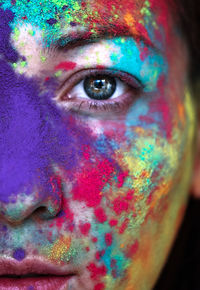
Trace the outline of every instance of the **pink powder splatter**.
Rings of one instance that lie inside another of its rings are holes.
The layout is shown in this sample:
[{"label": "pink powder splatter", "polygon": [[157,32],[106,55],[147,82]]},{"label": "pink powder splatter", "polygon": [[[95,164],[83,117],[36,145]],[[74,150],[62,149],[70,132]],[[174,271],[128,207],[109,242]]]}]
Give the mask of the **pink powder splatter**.
[{"label": "pink powder splatter", "polygon": [[130,247],[129,251],[128,249],[127,257],[132,257],[137,251],[139,247],[139,244],[137,239]]},{"label": "pink powder splatter", "polygon": [[88,235],[89,231],[90,231],[91,225],[90,223],[86,223],[82,224],[79,226],[80,230],[83,235]]},{"label": "pink powder splatter", "polygon": [[104,290],[105,288],[104,283],[99,283],[94,286],[94,290]]},{"label": "pink powder splatter", "polygon": [[63,62],[59,63],[56,67],[55,65],[55,70],[63,70],[68,71],[74,69],[76,67],[76,63],[72,62]]},{"label": "pink powder splatter", "polygon": [[118,221],[114,219],[113,219],[109,221],[109,225],[112,227],[116,226],[118,223]]},{"label": "pink powder splatter", "polygon": [[94,213],[95,215],[97,220],[101,223],[104,223],[107,219],[107,217],[103,208],[100,207],[96,209],[95,208]]},{"label": "pink powder splatter", "polygon": [[105,236],[105,241],[107,246],[110,246],[112,243],[113,237],[112,239],[112,234],[110,233],[106,233]]},{"label": "pink powder splatter", "polygon": [[103,160],[98,162],[95,168],[90,166],[92,165],[88,163],[88,166],[84,168],[84,169],[77,177],[77,184],[74,189],[73,191],[74,195],[74,199],[80,201],[84,201],[88,207],[95,207],[99,205],[101,201],[102,197],[101,189],[102,190],[104,185],[109,181],[114,169],[112,163],[107,160]]},{"label": "pink powder splatter", "polygon": [[119,234],[123,234],[128,225],[129,221],[129,220],[127,217],[123,222],[119,230]]},{"label": "pink powder splatter", "polygon": [[99,240],[98,239],[97,237],[93,237],[92,240],[93,243],[95,243]]},{"label": "pink powder splatter", "polygon": [[113,209],[117,215],[120,215],[123,211],[127,211],[128,209],[128,207],[129,205],[127,201],[120,197],[116,198],[113,202]]},{"label": "pink powder splatter", "polygon": [[91,274],[90,276],[92,280],[93,278],[94,280],[96,279],[100,277],[98,276],[105,276],[107,272],[105,265],[100,266],[96,266],[96,264],[94,263],[90,263],[87,267],[88,271],[89,270]]},{"label": "pink powder splatter", "polygon": [[97,251],[95,255],[95,257],[97,260],[101,260],[99,259],[105,254],[105,250],[101,250],[103,251]]},{"label": "pink powder splatter", "polygon": [[118,181],[118,183],[117,187],[119,188],[123,186],[125,179],[128,175],[128,172],[124,172],[120,173],[117,177]]}]

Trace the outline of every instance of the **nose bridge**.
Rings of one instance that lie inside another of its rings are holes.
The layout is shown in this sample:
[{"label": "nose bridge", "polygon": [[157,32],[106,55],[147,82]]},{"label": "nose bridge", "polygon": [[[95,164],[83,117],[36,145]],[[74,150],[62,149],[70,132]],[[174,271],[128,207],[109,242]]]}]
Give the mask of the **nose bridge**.
[{"label": "nose bridge", "polygon": [[[55,179],[53,187],[52,182],[53,170],[50,161],[54,159],[49,149],[52,144],[48,145],[53,133],[49,128],[43,117],[37,91],[32,92],[33,87],[28,83],[26,88],[23,82],[19,82],[15,89],[15,94],[13,93],[9,106],[4,106],[0,110],[6,117],[6,110],[9,116],[4,122],[0,122],[0,218],[12,222],[21,221],[40,209],[46,212],[46,216],[54,216],[59,212],[61,205],[62,199],[59,192],[55,190]],[[6,94],[3,99],[5,100]],[[4,130],[1,130],[2,126]]]}]

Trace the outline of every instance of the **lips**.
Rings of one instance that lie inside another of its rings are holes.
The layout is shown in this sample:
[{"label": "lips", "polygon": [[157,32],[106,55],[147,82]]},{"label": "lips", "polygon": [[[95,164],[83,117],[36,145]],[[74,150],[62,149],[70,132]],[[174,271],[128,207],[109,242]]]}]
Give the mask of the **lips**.
[{"label": "lips", "polygon": [[11,260],[5,259],[0,261],[0,290],[11,290],[15,289],[26,290],[62,290],[67,289],[69,284],[69,280],[73,280],[76,275],[75,271],[68,266],[63,266],[55,265],[41,259],[27,259],[22,262],[18,262]]}]

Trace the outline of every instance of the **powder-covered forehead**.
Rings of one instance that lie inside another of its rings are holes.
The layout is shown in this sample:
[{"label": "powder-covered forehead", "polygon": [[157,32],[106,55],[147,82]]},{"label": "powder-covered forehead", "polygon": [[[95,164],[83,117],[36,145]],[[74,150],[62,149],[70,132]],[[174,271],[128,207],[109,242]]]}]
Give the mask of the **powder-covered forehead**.
[{"label": "powder-covered forehead", "polygon": [[[35,27],[39,28],[42,32],[46,43],[50,43],[55,40],[59,39],[64,33],[75,32],[78,30],[84,30],[86,33],[85,37],[87,37],[89,33],[95,35],[101,33],[104,29],[110,34],[131,34],[138,37],[143,36],[149,41],[154,38],[161,42],[163,30],[167,30],[170,25],[170,16],[168,1],[164,1],[146,0],[147,1],[137,0],[121,1],[117,0],[107,1],[83,1],[77,0],[60,1],[56,0],[46,1],[48,0],[39,1],[29,0],[31,1],[14,0],[8,0],[3,3],[2,8],[11,10],[14,13],[15,17],[11,24],[17,35],[19,26],[28,23]],[[34,28],[30,33],[35,34]]]}]

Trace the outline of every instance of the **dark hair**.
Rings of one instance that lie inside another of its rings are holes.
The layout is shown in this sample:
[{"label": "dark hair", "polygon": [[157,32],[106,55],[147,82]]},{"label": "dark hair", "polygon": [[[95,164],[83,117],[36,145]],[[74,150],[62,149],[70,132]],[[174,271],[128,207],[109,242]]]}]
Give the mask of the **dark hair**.
[{"label": "dark hair", "polygon": [[200,32],[199,34],[200,28],[200,4],[199,0],[175,0],[176,4],[178,18],[179,24],[183,32],[188,44],[190,56],[190,63],[191,73],[190,75],[193,80],[199,79],[200,75]]}]

